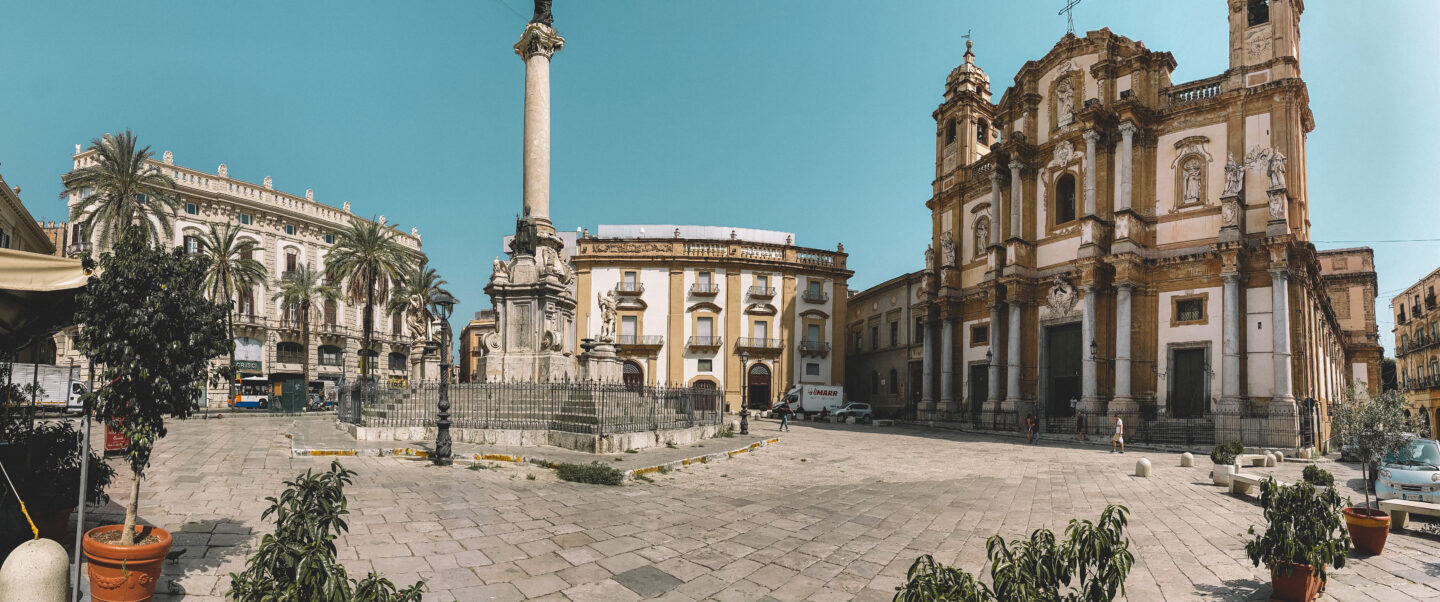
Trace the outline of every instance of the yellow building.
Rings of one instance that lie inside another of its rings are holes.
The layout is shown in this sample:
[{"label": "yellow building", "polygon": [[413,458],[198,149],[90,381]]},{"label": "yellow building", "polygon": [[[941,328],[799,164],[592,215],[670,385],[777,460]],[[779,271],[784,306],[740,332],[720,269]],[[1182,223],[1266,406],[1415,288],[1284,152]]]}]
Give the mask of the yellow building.
[{"label": "yellow building", "polygon": [[1437,269],[1392,299],[1391,306],[1395,316],[1394,338],[1396,347],[1396,374],[1400,387],[1416,414],[1428,428],[1432,436],[1440,436],[1440,381],[1440,309],[1437,305],[1436,289],[1440,286],[1440,269]]}]

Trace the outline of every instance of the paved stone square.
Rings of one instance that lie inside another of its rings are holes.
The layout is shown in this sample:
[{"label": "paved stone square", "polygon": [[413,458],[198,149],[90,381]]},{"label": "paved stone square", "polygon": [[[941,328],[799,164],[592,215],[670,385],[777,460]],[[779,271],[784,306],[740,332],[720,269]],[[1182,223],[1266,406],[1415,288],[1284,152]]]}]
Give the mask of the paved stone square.
[{"label": "paved stone square", "polygon": [[[1269,574],[1251,566],[1242,549],[1247,526],[1264,522],[1254,498],[1238,498],[1209,483],[1209,458],[1199,457],[1195,468],[1179,468],[1176,454],[1136,450],[1114,456],[1105,448],[903,428],[800,424],[777,443],[731,459],[653,476],[655,482],[606,487],[566,483],[537,466],[496,463],[490,469],[436,468],[425,462],[392,457],[340,458],[359,475],[349,491],[352,531],[339,545],[353,577],[374,570],[401,584],[426,579],[428,600],[704,600],[889,600],[913,559],[924,552],[976,572],[983,566],[987,536],[1023,537],[1040,526],[1061,531],[1070,517],[1094,519],[1108,502],[1132,509],[1128,533],[1138,560],[1127,583],[1128,600],[1264,600]],[[284,480],[311,468],[324,469],[332,458],[292,456],[292,418],[232,418],[177,422],[156,450],[154,467],[142,491],[141,520],[171,529],[186,555],[166,568],[160,599],[219,600],[250,550],[271,526],[260,519],[266,496],[278,494]],[[1328,596],[1340,600],[1440,599],[1440,540],[1412,534],[1392,534],[1383,557],[1353,558],[1331,577]],[[114,502],[93,523],[118,521],[128,487],[117,481]],[[1347,487],[1359,484],[1358,471],[1346,464],[1325,463]],[[1298,481],[1303,464],[1287,463],[1273,469],[1250,469]],[[1152,478],[1130,477],[1139,458],[1150,457],[1156,472]],[[774,421],[753,422],[756,432],[774,431]]]}]

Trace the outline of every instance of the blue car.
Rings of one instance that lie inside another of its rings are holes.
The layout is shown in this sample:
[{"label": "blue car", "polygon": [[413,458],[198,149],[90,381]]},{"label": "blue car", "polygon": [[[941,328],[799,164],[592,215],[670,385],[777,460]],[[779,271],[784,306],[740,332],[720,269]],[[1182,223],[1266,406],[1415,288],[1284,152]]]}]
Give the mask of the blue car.
[{"label": "blue car", "polygon": [[1380,468],[1375,489],[1378,498],[1382,500],[1394,499],[1435,503],[1440,503],[1440,441],[1416,438],[1412,440],[1410,446],[1405,452],[1386,457]]}]

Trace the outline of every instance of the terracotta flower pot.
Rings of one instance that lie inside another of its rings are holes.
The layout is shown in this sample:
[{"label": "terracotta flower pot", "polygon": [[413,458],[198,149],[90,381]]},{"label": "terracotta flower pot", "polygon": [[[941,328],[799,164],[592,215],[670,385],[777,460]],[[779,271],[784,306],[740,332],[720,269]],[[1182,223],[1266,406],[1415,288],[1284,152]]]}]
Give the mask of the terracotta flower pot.
[{"label": "terracotta flower pot", "polygon": [[99,542],[93,539],[96,534],[120,531],[123,525],[106,525],[90,530],[83,539],[83,549],[87,559],[91,598],[97,602],[138,602],[152,599],[162,568],[162,563],[170,551],[172,539],[168,532],[157,527],[136,525],[135,530],[137,540],[153,533],[159,538],[158,542],[125,546]]},{"label": "terracotta flower pot", "polygon": [[1317,599],[1322,581],[1311,565],[1305,564],[1294,564],[1291,574],[1283,577],[1272,565],[1272,592],[1270,600],[1280,602],[1308,602]]},{"label": "terracotta flower pot", "polygon": [[1368,555],[1377,555],[1381,553],[1386,542],[1390,528],[1391,520],[1388,514],[1382,510],[1359,507],[1348,507],[1343,510],[1347,525],[1354,547],[1358,553]]},{"label": "terracotta flower pot", "polygon": [[65,508],[53,508],[42,510],[31,510],[30,515],[38,531],[40,537],[57,541],[63,541],[66,533],[70,517],[76,507],[69,507]]}]

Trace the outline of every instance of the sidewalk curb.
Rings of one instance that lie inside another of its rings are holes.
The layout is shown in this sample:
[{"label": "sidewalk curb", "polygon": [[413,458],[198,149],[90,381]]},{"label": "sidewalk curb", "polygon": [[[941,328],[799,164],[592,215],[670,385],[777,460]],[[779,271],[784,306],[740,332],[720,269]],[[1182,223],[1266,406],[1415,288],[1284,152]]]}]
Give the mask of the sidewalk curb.
[{"label": "sidewalk curb", "polygon": [[625,472],[625,477],[633,480],[638,477],[653,473],[682,468],[697,464],[706,464],[710,462],[734,457],[757,449],[763,446],[778,443],[781,439],[777,436],[750,444],[733,450],[713,453],[678,460],[658,465],[632,469]]}]

